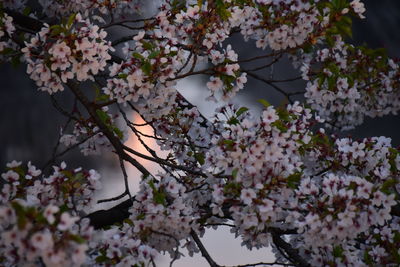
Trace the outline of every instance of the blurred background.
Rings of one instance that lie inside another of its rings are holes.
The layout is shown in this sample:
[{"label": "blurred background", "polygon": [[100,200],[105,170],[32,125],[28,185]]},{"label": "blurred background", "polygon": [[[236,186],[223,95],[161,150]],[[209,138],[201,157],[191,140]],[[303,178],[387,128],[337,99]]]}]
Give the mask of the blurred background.
[{"label": "blurred background", "polygon": [[[0,171],[4,170],[5,164],[15,159],[19,161],[30,161],[38,167],[43,166],[52,157],[61,129],[67,119],[55,109],[48,94],[44,92],[38,92],[34,83],[29,78],[23,65],[15,68],[8,64],[0,64]],[[385,47],[391,57],[400,58],[400,1],[392,0],[366,0],[366,20],[355,19],[353,23],[353,39],[349,41],[357,45],[365,43],[374,48]],[[203,242],[218,263],[224,265],[242,264],[259,261],[271,261],[271,256],[263,250],[246,253],[240,247],[240,240],[234,240],[233,235],[228,234],[228,229],[216,231],[208,231]],[[62,158],[72,168],[80,167],[100,169],[103,178],[104,190],[98,194],[98,198],[120,194],[123,190],[122,175],[119,166],[112,155],[92,156],[85,157],[77,150],[69,153]],[[395,146],[400,145],[400,116],[391,115],[381,118],[367,119],[365,123],[354,130],[342,134],[360,138],[374,136],[386,136],[391,137]],[[244,90],[240,91],[236,102],[253,110],[258,113],[262,105],[257,103],[257,99],[263,98],[275,105],[283,104],[283,98],[277,91],[256,80],[249,78]],[[213,110],[204,100],[208,95],[205,84],[209,79],[205,77],[192,77],[179,82],[179,91],[194,104],[199,106],[201,112],[207,116],[211,115]],[[295,77],[299,75],[287,60],[283,59],[271,69],[260,70],[257,75],[284,79]],[[265,52],[259,51],[252,42],[244,42],[240,35],[236,35],[225,42],[232,44],[235,51],[239,54],[239,58],[249,58]],[[67,91],[53,95],[66,110],[71,110],[73,103],[73,95]],[[187,259],[176,262],[173,266],[208,266],[200,256],[193,259]],[[282,84],[282,88],[292,91],[299,91],[305,88],[303,81]],[[136,189],[139,176],[135,170],[128,166],[132,190]],[[128,141],[130,146],[139,147],[135,138],[131,137]],[[147,162],[143,162],[153,173],[157,172],[157,168]],[[154,5],[150,4],[148,12],[154,9]],[[166,258],[160,266],[168,265]],[[303,100],[302,96],[298,96],[297,100]],[[109,207],[117,203],[108,203]],[[250,69],[253,65],[247,65]]]}]

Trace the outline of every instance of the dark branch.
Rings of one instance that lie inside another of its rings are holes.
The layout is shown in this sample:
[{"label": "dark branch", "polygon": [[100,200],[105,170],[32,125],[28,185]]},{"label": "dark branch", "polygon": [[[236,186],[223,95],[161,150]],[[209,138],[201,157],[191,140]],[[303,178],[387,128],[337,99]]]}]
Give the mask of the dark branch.
[{"label": "dark branch", "polygon": [[13,23],[24,28],[33,32],[39,32],[43,26],[43,23],[40,21],[36,19],[30,17],[8,9],[4,9],[7,14],[13,18]]},{"label": "dark branch", "polygon": [[212,259],[207,250],[202,243],[200,239],[196,233],[192,230],[191,233],[191,235],[193,239],[198,247],[202,255],[207,261],[210,265],[212,267],[220,267],[220,265],[219,265]]},{"label": "dark branch", "polygon": [[288,255],[290,262],[292,262],[295,266],[300,267],[306,267],[311,266],[297,253],[299,252],[290,245],[290,244],[283,240],[280,234],[276,232],[272,231],[271,232],[274,244]]},{"label": "dark branch", "polygon": [[120,140],[114,135],[98,116],[96,112],[96,109],[81,91],[79,88],[78,84],[72,81],[68,81],[67,84],[68,86],[77,98],[87,110],[90,115],[96,124],[114,147],[116,153],[124,160],[129,162],[140,171],[143,175],[148,176],[150,175],[150,172],[142,165],[136,160],[130,156],[124,151],[124,147]]},{"label": "dark branch", "polygon": [[288,263],[272,262],[273,263],[259,262],[260,263],[247,264],[241,265],[237,265],[233,267],[250,267],[263,265],[264,266],[273,266],[277,265],[284,266],[295,266],[294,264]]},{"label": "dark branch", "polygon": [[107,227],[117,223],[121,223],[126,219],[129,217],[130,213],[129,214],[129,209],[132,205],[132,201],[133,200],[129,199],[107,210],[99,210],[88,215],[84,218],[89,218],[90,222],[91,225],[96,229],[106,228]]}]

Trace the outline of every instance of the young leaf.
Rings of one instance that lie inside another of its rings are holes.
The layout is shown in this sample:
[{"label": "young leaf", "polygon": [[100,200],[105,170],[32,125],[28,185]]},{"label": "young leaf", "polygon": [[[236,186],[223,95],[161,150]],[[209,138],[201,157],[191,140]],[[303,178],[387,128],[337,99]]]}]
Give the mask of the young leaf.
[{"label": "young leaf", "polygon": [[236,116],[238,117],[242,114],[249,110],[247,107],[241,107],[240,109],[236,111]]},{"label": "young leaf", "polygon": [[264,107],[268,108],[268,107],[272,105],[266,100],[264,99],[258,99],[257,102],[261,103]]}]

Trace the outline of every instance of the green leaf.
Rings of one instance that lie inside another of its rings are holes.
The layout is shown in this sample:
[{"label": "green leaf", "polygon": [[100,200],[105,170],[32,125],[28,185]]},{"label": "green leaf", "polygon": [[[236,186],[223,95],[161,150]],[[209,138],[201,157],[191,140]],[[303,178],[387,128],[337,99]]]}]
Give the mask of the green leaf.
[{"label": "green leaf", "polygon": [[205,157],[203,153],[195,153],[194,155],[195,159],[199,162],[200,165],[204,165],[205,161]]},{"label": "green leaf", "polygon": [[143,41],[142,42],[143,47],[147,50],[152,50],[153,49],[153,45],[149,42]]},{"label": "green leaf", "polygon": [[273,126],[280,130],[280,131],[284,133],[288,131],[286,130],[288,130],[286,125],[285,125],[283,121],[279,120],[276,120],[278,121],[274,121],[274,122],[270,124]]},{"label": "green leaf", "polygon": [[149,61],[146,61],[142,66],[141,68],[144,73],[148,76],[150,76],[152,68],[152,67]]},{"label": "green leaf", "polygon": [[225,194],[240,195],[241,190],[241,186],[238,183],[232,182],[225,185],[223,190]]},{"label": "green leaf", "polygon": [[61,214],[64,212],[69,211],[69,209],[67,205],[65,204],[63,205],[62,205],[58,208],[60,209],[59,212]]},{"label": "green leaf", "polygon": [[96,113],[100,119],[103,123],[108,124],[110,120],[110,118],[108,114],[104,111],[100,109],[98,109],[97,108]]},{"label": "green leaf", "polygon": [[268,107],[272,105],[266,100],[264,99],[258,99],[257,102],[261,103],[264,107],[268,108]]},{"label": "green leaf", "polygon": [[128,74],[124,73],[120,73],[119,75],[118,73],[118,78],[125,79],[127,78]]},{"label": "green leaf", "polygon": [[287,181],[287,185],[289,188],[296,189],[299,184],[301,179],[302,173],[298,172],[297,172],[293,174],[292,173],[289,177],[288,175]]},{"label": "green leaf", "polygon": [[285,109],[287,108],[278,108],[277,111],[277,113],[280,119],[285,122],[290,122],[291,120],[290,113]]},{"label": "green leaf", "polygon": [[109,101],[109,96],[103,93],[102,92],[98,86],[97,85],[93,85],[95,92],[95,101],[98,102],[104,102]]},{"label": "green leaf", "polygon": [[123,135],[124,136],[122,131],[117,127],[113,127],[113,129],[112,129],[114,133],[118,136],[119,139],[123,139]]},{"label": "green leaf", "polygon": [[217,14],[219,15],[222,20],[227,20],[231,15],[231,13],[229,12],[225,3],[224,0],[215,0]]},{"label": "green leaf", "polygon": [[20,230],[24,229],[28,221],[27,221],[25,208],[17,202],[15,201],[11,203],[11,204],[15,211],[17,216],[17,223],[18,227]]},{"label": "green leaf", "polygon": [[166,206],[166,197],[164,193],[162,192],[153,192],[153,198],[155,202],[155,203],[160,204],[164,206]]},{"label": "green leaf", "polygon": [[242,107],[237,111],[236,112],[236,116],[238,116],[238,117],[250,109],[246,108],[248,107]]},{"label": "green leaf", "polygon": [[134,52],[133,51],[132,55],[134,58],[139,59],[144,59],[144,58],[140,53]]},{"label": "green leaf", "polygon": [[59,25],[52,25],[50,28],[51,32],[51,36],[56,36],[60,34],[60,33],[64,31],[64,29]]},{"label": "green leaf", "polygon": [[148,58],[151,59],[155,58],[162,52],[160,50],[156,50],[151,53],[150,54]]},{"label": "green leaf", "polygon": [[101,256],[96,257],[96,259],[95,259],[97,263],[101,263],[105,262],[109,260],[107,256],[103,255],[99,255]]},{"label": "green leaf", "polygon": [[136,220],[143,220],[145,217],[145,215],[146,214],[143,213],[139,214],[137,217],[136,215]]},{"label": "green leaf", "polygon": [[332,6],[334,10],[338,11],[342,11],[344,8],[348,7],[348,5],[347,0],[332,0]]},{"label": "green leaf", "polygon": [[339,34],[343,36],[344,37],[349,36],[347,37],[352,37],[352,22],[351,18],[344,16],[336,23],[336,26]]},{"label": "green leaf", "polygon": [[77,14],[71,14],[69,18],[68,19],[67,23],[66,24],[67,28],[70,29],[75,19],[76,15]]},{"label": "green leaf", "polygon": [[233,149],[235,142],[233,140],[225,139],[227,140],[223,140],[223,144],[227,147],[226,148],[230,150]]},{"label": "green leaf", "polygon": [[343,251],[344,251],[342,247],[339,245],[337,246],[335,246],[333,250],[333,256],[338,258],[342,258],[343,256]]},{"label": "green leaf", "polygon": [[337,87],[336,88],[337,81],[335,77],[333,76],[331,76],[327,78],[328,84],[328,89],[331,91],[335,91]]},{"label": "green leaf", "polygon": [[226,122],[230,125],[236,125],[240,122],[239,121],[236,117],[232,117]]},{"label": "green leaf", "polygon": [[82,244],[86,242],[86,240],[82,237],[78,235],[70,235],[71,240],[75,241],[77,243]]},{"label": "green leaf", "polygon": [[232,171],[232,177],[235,178],[237,177],[238,171],[240,169],[236,168]]},{"label": "green leaf", "polygon": [[17,56],[13,56],[11,59],[11,62],[12,66],[16,68],[17,67],[21,64],[20,57],[19,55],[15,55]]},{"label": "green leaf", "polygon": [[397,185],[397,182],[395,178],[387,180],[382,184],[381,191],[384,193],[388,195],[392,193],[393,192],[393,188]]},{"label": "green leaf", "polygon": [[394,242],[399,243],[400,243],[400,232],[398,231],[397,230],[394,234],[394,239],[393,237]]},{"label": "green leaf", "polygon": [[109,96],[105,94],[100,94],[100,95],[96,97],[96,101],[101,102],[106,102],[110,100]]},{"label": "green leaf", "polygon": [[23,13],[23,15],[27,16],[31,13],[31,9],[28,5],[27,7],[25,7],[22,13]]},{"label": "green leaf", "polygon": [[372,266],[374,262],[371,255],[370,255],[368,250],[367,249],[364,253],[364,261],[367,265]]},{"label": "green leaf", "polygon": [[151,179],[148,183],[150,187],[153,191],[157,191],[156,187],[155,187],[153,179],[152,181]]},{"label": "green leaf", "polygon": [[0,54],[7,55],[11,54],[15,51],[11,48],[7,47],[3,49],[0,53]]},{"label": "green leaf", "polygon": [[227,139],[223,140],[223,142],[224,144],[233,146],[234,145],[234,141],[229,139]]},{"label": "green leaf", "polygon": [[132,226],[134,225],[133,221],[131,219],[127,218],[123,220],[123,222]]},{"label": "green leaf", "polygon": [[312,52],[314,47],[312,44],[308,43],[305,43],[303,49],[306,54],[307,54]]}]

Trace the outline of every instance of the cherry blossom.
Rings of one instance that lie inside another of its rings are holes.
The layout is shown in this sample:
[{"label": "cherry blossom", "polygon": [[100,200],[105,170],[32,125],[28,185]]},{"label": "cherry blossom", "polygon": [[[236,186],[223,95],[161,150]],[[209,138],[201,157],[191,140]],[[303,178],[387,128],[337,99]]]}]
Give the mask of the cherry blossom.
[{"label": "cherry blossom", "polygon": [[[1,174],[0,207],[0,263],[5,266],[154,266],[160,253],[169,255],[172,264],[185,254],[201,254],[211,266],[222,266],[213,259],[201,239],[207,230],[228,227],[247,249],[271,248],[277,261],[255,265],[338,266],[398,266],[400,254],[398,247],[400,234],[399,193],[400,152],[387,137],[371,137],[358,140],[342,136],[339,131],[359,126],[365,118],[397,113],[400,106],[398,91],[399,63],[380,50],[347,44],[345,40],[351,31],[351,17],[364,18],[365,8],[361,1],[311,1],[289,0],[223,1],[160,1],[155,13],[147,18],[138,18],[131,15],[140,11],[141,1],[70,1],[38,0],[44,11],[24,9],[31,1],[4,1],[0,6],[0,51],[4,59],[14,61],[22,59],[28,74],[40,90],[61,97],[68,91],[77,99],[72,109],[67,110],[52,96],[53,104],[69,121],[62,127],[53,158],[41,169],[32,162],[11,161]],[[98,171],[71,167],[61,157],[75,148],[85,155],[111,154],[110,158],[119,162],[125,189],[119,195],[95,201],[95,193],[102,187]],[[273,70],[274,63],[287,56],[297,71],[306,84],[304,90],[305,104],[292,100],[293,94],[276,85],[281,81],[254,73],[258,70]],[[273,106],[267,100],[259,99],[260,113],[238,104],[237,92],[247,89],[250,78],[262,81],[283,96],[287,104]],[[177,90],[179,81],[196,75],[204,76],[203,85],[208,88],[209,116],[204,115]],[[233,34],[249,42],[262,54],[252,58],[244,58],[234,49]],[[132,192],[128,184],[129,174],[125,168],[126,162],[140,171],[138,192]],[[146,154],[125,142],[131,134],[146,150]],[[153,162],[160,167],[157,172],[141,164],[138,158]],[[162,153],[149,146],[148,140],[155,140]],[[113,204],[110,209],[103,209],[97,205],[106,202]],[[259,64],[254,70],[245,66],[248,61]],[[130,121],[133,115],[142,117],[143,123]],[[117,36],[116,29],[127,36]]]}]

